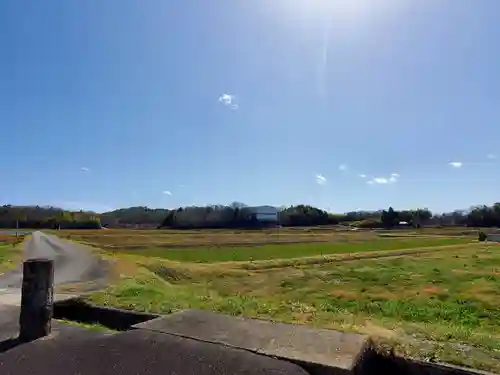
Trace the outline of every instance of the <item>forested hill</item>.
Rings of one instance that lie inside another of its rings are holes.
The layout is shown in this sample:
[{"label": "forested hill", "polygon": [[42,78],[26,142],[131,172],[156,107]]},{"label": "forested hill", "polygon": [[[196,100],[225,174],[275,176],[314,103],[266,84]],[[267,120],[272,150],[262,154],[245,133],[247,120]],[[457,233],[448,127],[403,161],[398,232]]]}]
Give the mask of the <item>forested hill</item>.
[{"label": "forested hill", "polygon": [[162,222],[170,211],[165,209],[152,209],[145,207],[132,207],[106,212],[101,214],[87,211],[70,211],[55,207],[49,206],[22,206],[4,205],[0,207],[0,228],[14,228],[18,225],[21,228],[71,228],[98,229],[103,226],[116,227],[138,226],[151,227],[157,227]]},{"label": "forested hill", "polygon": [[120,226],[136,226],[134,225],[156,227],[162,223],[170,212],[168,209],[155,209],[143,206],[123,208],[100,214],[101,225],[106,226],[113,227]]},{"label": "forested hill", "polygon": [[99,214],[92,212],[72,212],[55,207],[43,206],[20,206],[4,205],[0,207],[0,228],[14,228],[17,226],[21,228],[83,228],[92,229],[101,228]]},{"label": "forested hill", "polygon": [[[173,210],[148,208],[143,206],[124,208],[99,214],[92,212],[81,211],[73,212],[54,207],[0,205],[0,228],[13,228],[17,225],[21,228],[71,228],[132,227],[155,228],[159,227],[170,228],[252,228],[260,225],[247,206],[239,203],[234,203],[228,206],[217,205],[198,207],[184,207]],[[342,224],[364,228],[392,228],[403,223],[414,226],[439,225],[449,225],[483,227],[500,227],[500,202],[490,206],[478,206],[465,210],[457,210],[449,213],[435,214],[426,209],[404,210],[399,211],[392,208],[376,211],[356,211],[339,214],[333,214],[308,205],[298,205],[279,209],[279,224],[283,226],[306,226]]]}]

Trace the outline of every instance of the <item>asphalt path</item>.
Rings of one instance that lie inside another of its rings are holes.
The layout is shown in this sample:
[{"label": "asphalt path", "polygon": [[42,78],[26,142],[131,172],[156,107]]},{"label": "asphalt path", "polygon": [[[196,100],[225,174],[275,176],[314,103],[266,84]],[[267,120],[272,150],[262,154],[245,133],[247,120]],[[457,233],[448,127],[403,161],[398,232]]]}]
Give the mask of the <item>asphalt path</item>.
[{"label": "asphalt path", "polygon": [[[67,284],[90,284],[95,287],[99,282],[104,281],[106,274],[106,266],[104,262],[87,250],[84,246],[68,241],[61,240],[55,236],[46,234],[38,231],[32,233],[31,238],[25,241],[24,248],[24,259],[43,258],[52,259],[54,262],[54,282],[55,286],[59,286]],[[19,304],[21,291],[22,279],[22,265],[15,269],[0,275],[0,305],[15,305]]]}]

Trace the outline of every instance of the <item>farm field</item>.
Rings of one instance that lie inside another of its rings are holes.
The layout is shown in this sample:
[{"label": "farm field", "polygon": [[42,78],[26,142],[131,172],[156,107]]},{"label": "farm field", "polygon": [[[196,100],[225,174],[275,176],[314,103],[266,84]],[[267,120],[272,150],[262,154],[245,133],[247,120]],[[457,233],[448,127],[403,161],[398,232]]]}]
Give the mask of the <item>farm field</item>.
[{"label": "farm field", "polygon": [[148,247],[172,247],[224,246],[254,245],[280,243],[342,242],[355,241],[364,241],[384,237],[465,237],[477,239],[477,230],[465,228],[427,228],[419,230],[397,230],[393,231],[381,230],[374,231],[368,230],[351,231],[336,227],[312,227],[308,228],[293,228],[254,230],[150,230],[118,229],[96,230],[73,230],[47,231],[60,236],[108,249],[142,249]]},{"label": "farm field", "polygon": [[348,231],[335,231],[331,229],[327,230],[315,228],[308,229],[252,230],[151,230],[132,230],[122,229],[69,231],[63,230],[56,234],[106,249],[131,250],[150,248],[183,248],[213,246],[227,246],[260,245],[279,243],[343,242],[352,238],[363,240],[377,238],[375,234],[368,232],[358,233],[354,236]]},{"label": "farm field", "polygon": [[111,252],[125,252],[182,261],[193,262],[253,261],[271,259],[283,259],[345,253],[444,246],[463,244],[476,240],[477,231],[460,232],[446,235],[438,232],[398,231],[390,233],[367,231],[341,231],[330,228],[307,228],[303,229],[291,229],[252,231],[209,230],[201,231],[139,230],[63,231],[53,232],[61,237],[79,242]]},{"label": "farm field", "polygon": [[[146,248],[142,250],[121,250],[125,252],[186,262],[209,263],[236,261],[253,261],[277,259],[285,259],[351,253],[406,249],[423,248],[454,245],[468,243],[471,239],[455,238],[431,238],[389,239],[385,238],[368,241],[363,241],[328,243],[308,243],[290,244],[286,243],[255,246],[213,246],[189,248]],[[116,252],[121,252],[117,248]]]},{"label": "farm field", "polygon": [[[114,281],[108,289],[85,297],[94,303],[128,309],[165,313],[187,308],[205,309],[233,315],[240,315],[370,334],[381,351],[389,350],[427,360],[443,361],[498,372],[500,368],[500,310],[497,306],[500,299],[500,245],[479,243],[474,235],[433,233],[422,231],[414,233],[399,231],[397,237],[389,238],[374,232],[323,234],[330,237],[330,242],[270,244],[259,246],[234,245],[239,234],[220,231],[191,234],[187,232],[153,234],[141,244],[139,240],[147,237],[147,231],[119,231],[113,232],[103,234],[114,238],[101,239],[94,233],[78,233],[85,243],[95,246],[106,242],[102,254],[114,264]],[[163,245],[181,234],[188,237],[183,242],[195,243],[198,236],[218,242],[224,235],[232,238],[231,246],[214,245],[183,247]],[[264,236],[268,233],[253,233],[252,236]],[[120,246],[119,237],[125,240],[124,247]],[[76,239],[77,234],[70,233],[70,239]],[[134,248],[126,247],[133,242]]]},{"label": "farm field", "polygon": [[412,252],[419,251],[423,252],[460,245],[477,243],[477,230],[460,228],[442,229],[375,231],[361,230],[357,231],[339,230],[334,227],[283,228],[279,232],[275,229],[261,230],[145,230],[123,229],[101,230],[71,230],[49,231],[61,238],[79,242],[85,245],[94,247],[109,254],[124,256],[128,254],[192,263],[251,262],[270,260],[278,261],[290,259],[349,254],[408,250]]},{"label": "farm field", "polygon": [[371,334],[383,351],[389,348],[399,353],[429,360],[438,360],[490,370],[500,371],[500,311],[497,306],[500,295],[500,253],[497,245],[478,244],[458,245],[420,254],[395,252],[390,257],[376,258],[377,252],[364,259],[343,258],[340,254],[336,259],[320,258],[313,262],[277,263],[273,261],[214,263],[208,264],[182,263],[137,255],[117,254],[113,256],[117,272],[117,282],[107,290],[87,297],[95,303],[129,309],[165,313],[186,308],[205,309],[233,315],[241,315]]}]

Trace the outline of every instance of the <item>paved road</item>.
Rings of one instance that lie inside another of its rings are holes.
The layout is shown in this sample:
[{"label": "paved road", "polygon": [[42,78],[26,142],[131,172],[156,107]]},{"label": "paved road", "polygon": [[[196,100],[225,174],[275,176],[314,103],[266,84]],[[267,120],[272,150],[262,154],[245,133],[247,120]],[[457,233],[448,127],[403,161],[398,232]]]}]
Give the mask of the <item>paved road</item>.
[{"label": "paved road", "polygon": [[[95,256],[82,246],[68,241],[63,241],[54,236],[37,231],[32,233],[31,238],[25,242],[24,259],[39,258],[46,258],[53,259],[55,271],[54,280],[56,286],[67,284],[82,283],[95,283],[99,281],[103,281],[106,275],[106,268],[105,263]],[[12,305],[19,304],[22,279],[22,270],[20,266],[17,269],[0,275],[0,308],[2,304]]]}]

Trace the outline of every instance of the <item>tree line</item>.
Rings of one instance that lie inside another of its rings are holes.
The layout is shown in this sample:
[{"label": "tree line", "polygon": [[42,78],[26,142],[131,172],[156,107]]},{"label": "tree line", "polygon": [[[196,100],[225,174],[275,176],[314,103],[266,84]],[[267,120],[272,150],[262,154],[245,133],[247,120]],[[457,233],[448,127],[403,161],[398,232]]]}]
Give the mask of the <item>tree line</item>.
[{"label": "tree line", "polygon": [[[333,214],[309,205],[298,205],[281,208],[278,213],[276,222],[259,220],[250,208],[240,203],[234,203],[228,206],[183,207],[170,211],[159,227],[180,229],[197,228],[257,228],[276,225],[287,227],[330,225],[342,224],[362,228],[394,228],[400,226],[406,226],[420,227],[424,225],[468,225],[463,221],[457,223],[447,220],[447,216],[439,215],[434,215],[427,209],[404,210],[396,211],[391,207],[386,210],[372,211],[357,211],[340,214]],[[500,215],[497,223],[500,227]]]},{"label": "tree line", "polygon": [[69,211],[54,207],[26,206],[20,206],[4,205],[0,207],[0,228],[9,228],[44,229],[100,229],[101,225],[99,215],[95,213],[82,211],[76,212]]},{"label": "tree line", "polygon": [[199,207],[183,207],[170,211],[159,227],[180,229],[197,228],[257,228],[280,225],[283,226],[302,226],[325,225],[337,224],[338,222],[334,216],[320,209],[310,206],[300,205],[282,209],[278,212],[278,220],[261,219],[255,214],[251,208],[239,203],[234,203],[228,206],[219,205]]},{"label": "tree line", "polygon": [[204,228],[258,228],[279,225],[284,227],[330,225],[340,224],[362,228],[394,228],[404,226],[420,227],[425,226],[458,226],[481,227],[500,227],[500,202],[490,206],[485,205],[472,207],[468,210],[457,210],[446,213],[433,213],[427,209],[397,210],[391,207],[375,211],[354,211],[341,214],[330,213],[309,205],[298,205],[278,208],[278,222],[260,219],[249,206],[236,202],[229,205],[217,205],[181,207],[173,210],[136,207],[124,208],[99,214],[85,211],[72,212],[55,207],[27,206],[16,206],[8,205],[0,206],[0,228],[59,228],[64,229],[71,228],[94,229],[103,227],[139,227],[189,229]]}]

